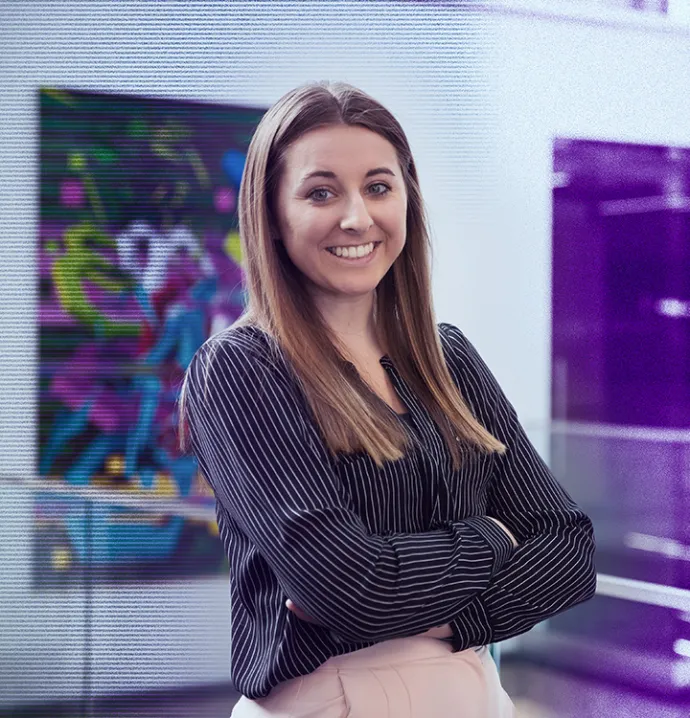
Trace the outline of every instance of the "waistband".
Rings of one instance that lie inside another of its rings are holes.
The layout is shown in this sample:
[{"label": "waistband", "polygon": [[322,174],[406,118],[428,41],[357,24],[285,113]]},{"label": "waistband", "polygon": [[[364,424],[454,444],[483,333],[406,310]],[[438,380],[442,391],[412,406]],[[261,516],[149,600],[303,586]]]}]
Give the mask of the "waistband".
[{"label": "waistband", "polygon": [[376,668],[385,665],[395,665],[426,660],[445,659],[452,655],[454,659],[462,660],[468,658],[475,660],[474,656],[484,657],[490,654],[487,646],[468,649],[454,653],[450,642],[430,636],[412,636],[403,638],[390,639],[362,649],[345,654],[332,657],[320,666],[318,670],[323,671],[343,669],[348,667],[365,668]]}]

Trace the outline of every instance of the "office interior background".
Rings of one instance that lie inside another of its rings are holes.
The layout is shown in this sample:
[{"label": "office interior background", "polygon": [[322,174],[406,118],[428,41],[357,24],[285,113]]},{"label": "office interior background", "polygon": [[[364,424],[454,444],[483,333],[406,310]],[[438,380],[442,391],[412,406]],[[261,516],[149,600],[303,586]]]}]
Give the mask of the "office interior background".
[{"label": "office interior background", "polygon": [[396,113],[412,143],[429,212],[434,250],[433,286],[437,317],[462,327],[498,378],[538,450],[595,523],[599,585],[595,599],[493,648],[505,686],[524,717],[683,716],[690,715],[690,271],[690,3],[685,0],[576,0],[468,2],[1,2],[0,8],[0,714],[15,716],[229,716],[237,696],[229,682],[229,612],[225,558],[218,539],[212,499],[190,460],[174,447],[175,399],[183,369],[199,343],[240,315],[244,300],[235,203],[248,141],[263,112],[289,88],[311,80],[344,79],[369,92]]}]

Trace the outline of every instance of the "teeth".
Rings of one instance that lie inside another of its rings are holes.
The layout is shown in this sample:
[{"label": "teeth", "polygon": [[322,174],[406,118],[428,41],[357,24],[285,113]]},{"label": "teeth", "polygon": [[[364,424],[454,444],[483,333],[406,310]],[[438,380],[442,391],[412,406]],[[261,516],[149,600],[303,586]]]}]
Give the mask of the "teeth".
[{"label": "teeth", "polygon": [[330,251],[340,257],[349,258],[357,258],[365,256],[371,253],[374,248],[374,243],[372,242],[368,244],[355,247],[341,247],[329,248]]}]

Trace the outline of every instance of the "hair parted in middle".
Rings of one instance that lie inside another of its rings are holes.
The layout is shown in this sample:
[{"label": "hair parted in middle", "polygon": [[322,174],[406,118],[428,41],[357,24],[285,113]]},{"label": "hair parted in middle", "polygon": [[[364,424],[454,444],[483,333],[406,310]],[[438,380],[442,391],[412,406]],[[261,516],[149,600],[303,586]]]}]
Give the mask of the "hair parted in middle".
[{"label": "hair parted in middle", "polygon": [[[457,470],[462,462],[458,439],[487,452],[503,453],[506,448],[473,415],[456,386],[445,363],[433,308],[430,269],[431,251],[427,219],[411,149],[403,129],[391,112],[364,92],[344,82],[316,82],[291,90],[270,108],[259,123],[249,147],[239,194],[239,227],[248,302],[244,313],[232,326],[256,325],[271,337],[285,355],[330,453],[366,451],[380,467],[384,462],[400,459],[409,445],[409,437],[384,401],[377,396],[353,369],[311,298],[303,277],[288,256],[279,235],[276,207],[278,186],[289,146],[309,131],[328,126],[343,125],[364,127],[388,140],[397,153],[407,193],[407,234],[404,248],[375,290],[374,314],[378,339],[397,369],[439,427]],[[223,342],[221,332],[210,342]],[[184,395],[180,403],[183,426]]]}]

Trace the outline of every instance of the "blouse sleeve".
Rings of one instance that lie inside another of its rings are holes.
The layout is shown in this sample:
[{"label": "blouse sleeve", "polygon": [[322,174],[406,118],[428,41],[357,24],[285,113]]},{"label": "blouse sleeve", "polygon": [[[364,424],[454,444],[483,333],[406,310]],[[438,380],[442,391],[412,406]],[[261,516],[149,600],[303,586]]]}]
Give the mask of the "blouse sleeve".
[{"label": "blouse sleeve", "polygon": [[509,537],[489,519],[479,515],[436,531],[384,536],[370,534],[358,515],[351,509],[314,422],[310,420],[306,404],[285,370],[244,338],[226,337],[211,350],[209,342],[198,351],[188,369],[186,394],[187,422],[195,455],[220,504],[256,546],[289,598],[311,617],[344,640],[377,641],[394,636],[417,633],[427,625],[440,625],[451,620],[472,597],[484,591],[514,550]]},{"label": "blouse sleeve", "polygon": [[470,396],[478,408],[490,400],[485,426],[508,447],[506,453],[496,457],[486,513],[502,521],[520,542],[509,560],[492,578],[487,588],[474,597],[452,621],[458,649],[497,642],[525,632],[543,620],[591,598],[596,591],[595,541],[592,523],[559,483],[527,437],[515,410],[476,350],[458,328],[442,324],[448,342],[455,375],[463,368]]}]

